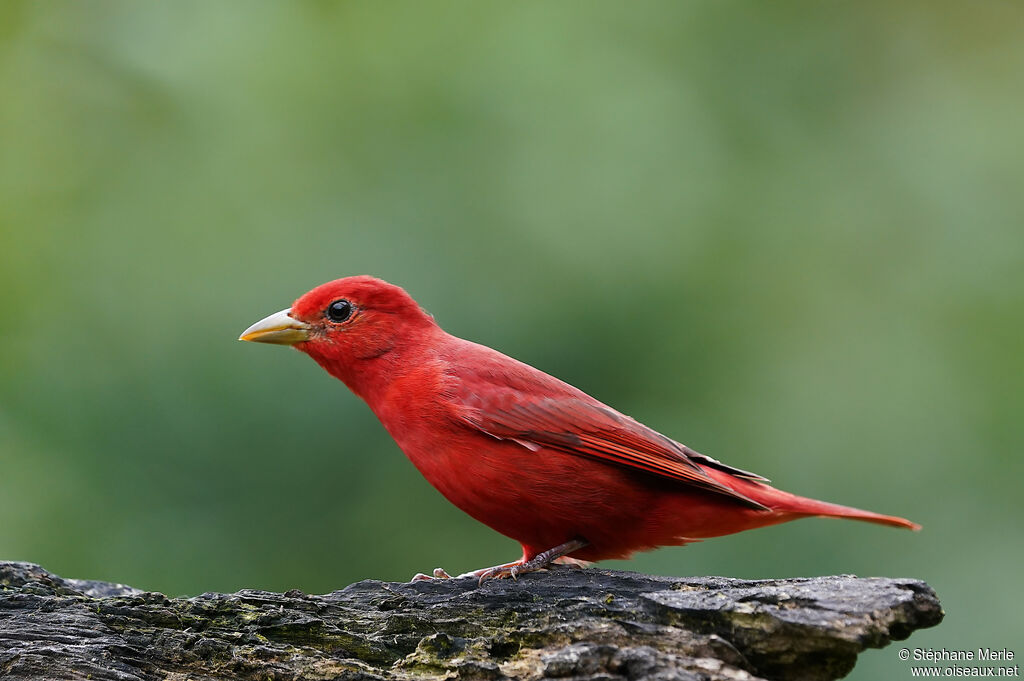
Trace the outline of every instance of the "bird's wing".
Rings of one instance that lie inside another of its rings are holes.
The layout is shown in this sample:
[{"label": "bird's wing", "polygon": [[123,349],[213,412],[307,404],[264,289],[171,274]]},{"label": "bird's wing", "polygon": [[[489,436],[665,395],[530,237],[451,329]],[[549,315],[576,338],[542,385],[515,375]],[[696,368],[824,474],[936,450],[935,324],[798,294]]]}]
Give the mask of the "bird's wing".
[{"label": "bird's wing", "polygon": [[507,390],[482,396],[478,393],[462,394],[457,417],[464,423],[497,439],[510,440],[534,451],[547,448],[647,472],[726,496],[753,508],[766,509],[763,505],[713,479],[701,468],[701,464],[750,480],[763,481],[761,477],[726,465],[675,442],[638,422],[580,394],[554,397],[535,397],[513,390]]}]

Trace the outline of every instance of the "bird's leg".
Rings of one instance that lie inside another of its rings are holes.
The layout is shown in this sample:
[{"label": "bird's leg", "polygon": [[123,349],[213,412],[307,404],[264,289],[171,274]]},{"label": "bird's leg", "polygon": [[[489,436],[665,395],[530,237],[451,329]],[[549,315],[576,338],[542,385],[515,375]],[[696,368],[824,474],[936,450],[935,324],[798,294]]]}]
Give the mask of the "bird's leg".
[{"label": "bird's leg", "polygon": [[529,560],[521,560],[475,571],[461,576],[477,576],[479,585],[488,579],[500,579],[509,577],[516,579],[518,575],[537,571],[548,568],[558,559],[587,546],[588,542],[582,539],[573,539],[568,542],[542,552],[538,554]]}]

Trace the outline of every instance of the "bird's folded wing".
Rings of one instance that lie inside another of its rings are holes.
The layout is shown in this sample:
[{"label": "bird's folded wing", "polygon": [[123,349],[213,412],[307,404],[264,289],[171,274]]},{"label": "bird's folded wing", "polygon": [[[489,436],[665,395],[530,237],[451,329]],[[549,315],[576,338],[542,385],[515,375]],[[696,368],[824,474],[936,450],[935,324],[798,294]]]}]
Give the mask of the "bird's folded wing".
[{"label": "bird's folded wing", "polygon": [[699,464],[719,469],[736,476],[759,481],[764,479],[751,473],[730,467],[681,445],[632,419],[604,406],[573,397],[525,398],[514,393],[505,393],[485,398],[475,395],[463,397],[457,416],[462,422],[495,438],[514,441],[531,450],[547,448],[644,471],[726,496],[751,507],[764,510],[764,506],[710,477]]}]

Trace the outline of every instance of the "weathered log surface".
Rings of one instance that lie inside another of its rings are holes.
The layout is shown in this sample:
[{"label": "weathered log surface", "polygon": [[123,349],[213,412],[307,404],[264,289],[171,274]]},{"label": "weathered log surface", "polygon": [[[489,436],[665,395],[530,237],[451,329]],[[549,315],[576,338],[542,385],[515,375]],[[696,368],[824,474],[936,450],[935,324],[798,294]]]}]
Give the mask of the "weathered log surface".
[{"label": "weathered log surface", "polygon": [[823,680],[842,677],[852,669],[859,651],[908,637],[915,629],[937,625],[944,615],[930,586],[914,579],[860,578],[849,576],[753,581],[719,578],[673,578],[591,569],[529,574],[516,581],[490,581],[479,587],[472,579],[405,584],[364,581],[325,595],[255,591],[173,598],[120,585],[60,578],[31,563],[0,563],[0,679],[174,680],[251,679],[539,679],[543,678],[696,680],[741,679]]}]

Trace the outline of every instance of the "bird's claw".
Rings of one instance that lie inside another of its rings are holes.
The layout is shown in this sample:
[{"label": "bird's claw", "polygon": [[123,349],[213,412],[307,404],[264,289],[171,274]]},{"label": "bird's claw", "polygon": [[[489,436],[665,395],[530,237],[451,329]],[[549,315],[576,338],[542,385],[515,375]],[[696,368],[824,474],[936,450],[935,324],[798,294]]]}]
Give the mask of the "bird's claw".
[{"label": "bird's claw", "polygon": [[489,579],[501,579],[507,576],[507,568],[499,567],[487,569],[481,572],[478,579],[478,586],[482,586],[485,581]]},{"label": "bird's claw", "polygon": [[418,573],[414,575],[410,581],[410,583],[425,581],[431,581],[443,579],[452,579],[451,575],[441,567],[437,567],[432,571],[432,575],[427,575],[423,573]]},{"label": "bird's claw", "polygon": [[521,565],[501,565],[481,571],[479,574],[478,585],[482,585],[487,579],[500,579],[511,578],[515,581],[518,581],[518,576],[521,572]]}]

